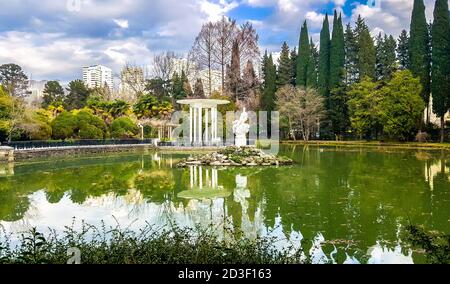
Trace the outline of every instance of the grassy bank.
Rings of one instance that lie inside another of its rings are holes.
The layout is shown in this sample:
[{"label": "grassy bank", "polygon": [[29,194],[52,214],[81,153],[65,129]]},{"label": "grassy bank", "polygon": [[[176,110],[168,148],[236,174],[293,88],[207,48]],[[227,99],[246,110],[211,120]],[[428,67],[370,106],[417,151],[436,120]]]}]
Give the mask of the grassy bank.
[{"label": "grassy bank", "polygon": [[12,249],[11,237],[4,234],[0,239],[0,264],[65,264],[68,260],[68,249],[77,248],[81,253],[81,264],[88,264],[229,264],[301,264],[301,252],[288,249],[284,251],[277,251],[274,246],[274,238],[262,238],[254,240],[238,237],[230,241],[224,241],[220,239],[209,229],[187,229],[173,228],[169,230],[157,230],[151,227],[144,228],[138,233],[127,230],[99,228],[84,225],[80,233],[70,228],[60,235],[53,233],[45,236],[34,229],[20,236],[19,245]]},{"label": "grassy bank", "polygon": [[371,142],[363,141],[311,141],[307,143],[303,141],[282,141],[282,145],[310,145],[314,146],[335,147],[389,147],[393,148],[414,149],[450,150],[450,143],[415,143],[383,142],[375,141]]}]

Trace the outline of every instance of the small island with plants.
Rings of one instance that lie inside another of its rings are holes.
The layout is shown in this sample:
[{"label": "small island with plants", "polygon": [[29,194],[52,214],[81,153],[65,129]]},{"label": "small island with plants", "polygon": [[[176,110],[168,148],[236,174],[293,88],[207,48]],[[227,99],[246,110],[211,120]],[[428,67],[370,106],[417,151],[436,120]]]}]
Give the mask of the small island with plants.
[{"label": "small island with plants", "polygon": [[267,166],[280,166],[293,165],[293,160],[286,157],[277,156],[265,153],[264,151],[255,147],[247,146],[243,147],[229,146],[219,151],[212,153],[201,155],[192,156],[186,159],[181,160],[177,165],[177,167],[182,168],[193,166],[208,166],[231,167],[244,167]]}]

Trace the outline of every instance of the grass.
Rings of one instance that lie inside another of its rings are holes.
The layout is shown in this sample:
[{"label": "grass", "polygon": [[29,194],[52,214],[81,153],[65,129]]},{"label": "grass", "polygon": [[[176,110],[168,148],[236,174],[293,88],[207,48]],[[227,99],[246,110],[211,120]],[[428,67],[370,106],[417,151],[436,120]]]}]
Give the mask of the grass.
[{"label": "grass", "polygon": [[169,230],[159,230],[148,226],[137,233],[126,229],[116,228],[106,229],[104,225],[100,229],[83,223],[80,233],[71,227],[67,227],[65,232],[59,235],[54,232],[45,235],[34,229],[21,235],[19,243],[16,247],[11,248],[11,236],[4,233],[0,239],[0,264],[65,264],[71,258],[67,256],[69,248],[76,248],[81,251],[81,264],[197,264],[201,265],[226,264],[300,264],[308,261],[301,261],[302,252],[288,248],[284,251],[278,251],[274,246],[275,240],[271,238],[260,238],[252,240],[237,236],[228,241],[220,240],[211,228],[205,229],[185,229],[174,227]]}]

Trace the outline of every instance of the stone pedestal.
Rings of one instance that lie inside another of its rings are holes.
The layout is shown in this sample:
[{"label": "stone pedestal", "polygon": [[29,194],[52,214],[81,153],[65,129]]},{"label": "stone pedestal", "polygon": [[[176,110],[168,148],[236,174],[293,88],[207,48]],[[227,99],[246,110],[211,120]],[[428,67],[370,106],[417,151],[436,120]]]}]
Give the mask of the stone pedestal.
[{"label": "stone pedestal", "polygon": [[10,147],[0,146],[0,162],[14,162],[14,148]]}]

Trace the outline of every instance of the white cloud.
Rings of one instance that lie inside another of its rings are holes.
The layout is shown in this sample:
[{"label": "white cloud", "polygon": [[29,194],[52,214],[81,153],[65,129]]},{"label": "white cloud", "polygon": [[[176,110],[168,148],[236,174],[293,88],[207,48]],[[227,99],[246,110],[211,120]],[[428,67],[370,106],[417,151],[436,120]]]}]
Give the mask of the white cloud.
[{"label": "white cloud", "polygon": [[123,29],[127,29],[129,28],[129,24],[128,20],[122,19],[114,19],[114,21],[119,27]]}]

